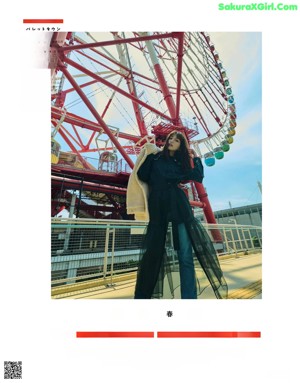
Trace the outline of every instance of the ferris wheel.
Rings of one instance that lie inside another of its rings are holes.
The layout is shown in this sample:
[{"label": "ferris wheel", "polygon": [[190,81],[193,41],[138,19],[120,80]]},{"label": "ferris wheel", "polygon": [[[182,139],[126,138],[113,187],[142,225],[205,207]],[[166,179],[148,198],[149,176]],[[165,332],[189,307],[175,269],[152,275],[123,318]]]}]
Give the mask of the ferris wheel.
[{"label": "ferris wheel", "polygon": [[[125,171],[133,167],[135,159],[145,142],[153,142],[159,147],[163,146],[167,135],[175,129],[184,132],[190,145],[209,167],[215,165],[230,150],[236,131],[236,110],[233,92],[228,76],[215,46],[206,32],[151,32],[72,33],[54,33],[51,44],[50,66],[52,70],[52,142],[60,147],[62,154],[62,161],[73,153],[76,157],[77,168],[85,172],[102,169],[105,162],[123,162]],[[204,188],[200,184],[193,186],[194,200],[205,205],[207,221],[213,222],[210,205]],[[54,165],[59,166],[57,157]]]}]

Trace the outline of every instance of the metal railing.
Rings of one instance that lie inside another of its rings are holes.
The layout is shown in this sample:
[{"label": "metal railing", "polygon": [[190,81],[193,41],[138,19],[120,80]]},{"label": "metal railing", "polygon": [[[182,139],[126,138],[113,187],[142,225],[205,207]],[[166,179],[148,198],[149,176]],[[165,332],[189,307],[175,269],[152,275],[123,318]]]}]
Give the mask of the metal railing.
[{"label": "metal railing", "polygon": [[[52,287],[92,280],[102,278],[112,282],[113,276],[136,271],[138,263],[142,238],[147,224],[140,221],[101,220],[89,219],[52,218],[51,243],[51,263],[52,275],[51,279]],[[213,225],[202,223],[213,241],[212,230],[218,230],[222,237],[222,242],[214,243],[215,248],[220,258],[225,255],[233,254],[238,255],[261,249],[262,245],[262,228],[257,226],[222,224]],[[168,255],[172,256],[173,249],[172,244],[172,231],[168,229],[166,244]]]}]

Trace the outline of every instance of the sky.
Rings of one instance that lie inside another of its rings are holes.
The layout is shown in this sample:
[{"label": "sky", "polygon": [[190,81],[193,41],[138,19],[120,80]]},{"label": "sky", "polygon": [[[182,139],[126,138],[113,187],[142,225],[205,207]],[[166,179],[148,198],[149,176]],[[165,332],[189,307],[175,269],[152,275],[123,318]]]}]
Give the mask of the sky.
[{"label": "sky", "polygon": [[254,32],[234,33],[209,33],[219,53],[225,67],[233,89],[236,104],[237,116],[237,125],[233,143],[223,159],[214,166],[209,168],[205,167],[205,178],[203,182],[206,189],[214,211],[229,208],[229,201],[232,207],[237,207],[262,202],[262,197],[257,182],[262,182],[261,176],[262,170],[262,114],[261,110],[262,94],[262,76],[261,33]]},{"label": "sky", "polygon": [[[261,132],[262,128],[261,123],[262,118],[261,107],[262,79],[261,32],[208,32],[214,44],[229,78],[234,94],[237,116],[237,124],[234,142],[222,160],[216,160],[216,164],[212,167],[205,166],[205,177],[203,183],[206,189],[213,210],[215,211],[232,207],[238,207],[262,202],[262,197],[258,185],[261,181],[262,163]],[[128,104],[117,104],[118,114],[114,108],[107,113],[106,119],[111,125],[120,127],[121,131],[135,134],[137,130],[132,121],[126,114],[125,110],[131,107],[130,101]],[[77,103],[78,97],[75,93],[68,95],[65,105],[70,112],[80,115],[89,119],[95,120],[90,112],[82,102]],[[102,105],[103,93],[99,91],[99,86],[94,86],[89,88],[89,92],[97,92],[95,96],[91,98],[97,110],[103,109]],[[91,133],[80,129],[82,136],[87,138]],[[76,81],[86,82],[86,78],[77,77]],[[96,157],[96,154],[86,153],[87,157]],[[70,150],[63,143],[62,150]],[[91,164],[96,165],[96,160],[90,160]],[[137,56],[136,61],[137,68],[140,63]],[[57,134],[56,138],[61,144],[62,142]],[[65,89],[70,86],[66,80]],[[110,34],[104,39],[111,39]],[[70,73],[77,74],[76,70]],[[203,112],[207,116],[207,110]]]}]

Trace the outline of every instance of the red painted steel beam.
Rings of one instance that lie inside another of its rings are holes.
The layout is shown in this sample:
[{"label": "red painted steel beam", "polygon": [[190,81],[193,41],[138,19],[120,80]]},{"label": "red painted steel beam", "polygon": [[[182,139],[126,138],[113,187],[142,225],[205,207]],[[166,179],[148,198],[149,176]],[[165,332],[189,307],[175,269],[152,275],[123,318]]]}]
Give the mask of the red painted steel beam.
[{"label": "red painted steel beam", "polygon": [[[110,182],[116,184],[120,185],[120,184],[124,185],[128,183],[129,172],[118,172],[120,173],[103,171],[96,169],[84,169],[71,166],[67,166],[60,164],[52,164],[52,171],[62,174],[62,176],[67,175],[75,176],[77,178],[84,179],[88,181],[100,183]],[[69,177],[72,178],[74,177]]]},{"label": "red painted steel beam", "polygon": [[[125,76],[118,70],[120,69],[114,69],[103,63],[104,62],[99,61],[92,57],[80,51],[78,53],[83,56],[89,59],[89,60],[94,62],[100,65],[117,75],[121,76],[125,78]],[[128,71],[128,69],[125,70]]]},{"label": "red painted steel beam", "polygon": [[203,202],[199,201],[191,201],[193,200],[189,201],[191,206],[198,207],[204,208],[203,207],[205,206]]},{"label": "red painted steel beam", "polygon": [[[167,120],[172,121],[172,118],[171,118],[158,110],[150,106],[146,103],[133,96],[125,91],[106,80],[95,74],[89,70],[78,64],[72,60],[67,57],[63,57],[63,61],[72,66],[78,70],[84,73],[97,80],[101,83],[135,102],[140,105],[160,116]],[[174,108],[174,116],[175,114],[175,106]],[[66,70],[65,67],[64,70]]]},{"label": "red painted steel beam", "polygon": [[85,148],[89,146],[90,145],[84,145],[84,144],[80,136],[77,131],[76,127],[72,124],[71,123],[74,132],[76,136],[78,139],[78,141],[80,145],[78,145],[82,148]]},{"label": "red painted steel beam", "polygon": [[130,43],[140,41],[157,40],[163,38],[169,38],[176,37],[176,34],[173,32],[169,33],[167,33],[158,35],[140,36],[141,37],[128,38],[117,40],[111,40],[107,41],[90,43],[82,44],[79,46],[65,46],[60,48],[59,50],[63,52],[64,51],[68,51],[80,49],[91,48],[109,46],[121,44]]},{"label": "red painted steel beam", "polygon": [[[124,69],[128,71],[130,70],[129,68],[123,65],[119,62],[106,55],[99,51],[95,49],[91,48],[92,51],[98,55],[104,58],[110,62],[114,64],[120,68]],[[134,71],[132,71],[133,75],[136,75],[147,80],[147,81],[152,82],[158,85],[158,82],[154,79],[153,79],[142,74]],[[82,43],[82,40],[78,38],[75,37],[75,41]],[[82,54],[82,52],[78,52],[81,54]],[[154,89],[158,90],[155,88],[154,88]],[[140,50],[142,50],[141,48]]]},{"label": "red painted steel beam", "polygon": [[[100,125],[96,123],[83,118],[71,113],[67,112],[65,116],[64,117],[64,122],[66,122],[72,125],[78,126],[82,128],[98,132],[102,129]],[[63,114],[62,110],[54,107],[52,107],[51,110],[51,117],[59,120],[62,118]]]},{"label": "red painted steel beam", "polygon": [[[195,114],[195,115],[197,118],[202,127],[208,136],[211,136],[211,134],[203,117],[198,107],[191,94],[184,94],[184,96],[187,102]],[[189,100],[189,97],[192,101],[192,104]]]},{"label": "red painted steel beam", "polygon": [[[110,98],[101,115],[101,118],[104,119],[106,113],[109,108],[110,105],[112,101],[115,94],[115,93],[114,91]],[[90,145],[96,134],[96,132],[93,132],[92,135],[91,135],[87,145],[87,147],[88,149]]]},{"label": "red painted steel beam", "polygon": [[[125,45],[125,50],[128,62],[129,68],[131,69],[121,71],[121,75],[125,77],[129,93],[136,98],[138,98],[134,79],[130,60],[127,48],[127,45]],[[138,126],[140,133],[142,137],[147,136],[147,131],[143,115],[139,106],[135,101],[132,101],[133,108]],[[120,57],[120,61],[124,63],[122,64],[127,64],[125,60],[125,55],[120,54],[120,53],[119,49],[118,52]],[[121,39],[117,33],[113,33],[116,41],[122,40]],[[117,49],[119,48],[118,46]]]},{"label": "red painted steel beam", "polygon": [[[208,196],[204,187],[202,183],[195,182],[194,184],[201,202],[204,204],[203,209],[206,219],[208,223],[216,224],[217,223],[212,209],[210,203],[208,199]],[[223,242],[221,234],[219,230],[212,230],[211,233],[213,237],[216,242]]]},{"label": "red painted steel beam", "polygon": [[133,168],[134,164],[130,158],[124,150],[121,145],[112,133],[106,124],[92,104],[89,100],[76,82],[68,71],[63,64],[63,63],[60,62],[60,68],[68,80],[82,99],[83,101],[94,116],[98,122],[105,132],[107,134],[118,150],[130,167]]},{"label": "red painted steel beam", "polygon": [[[123,188],[119,188],[111,186],[100,185],[96,183],[89,182],[83,181],[83,189],[86,191],[92,191],[107,194],[126,195],[127,190]],[[81,180],[76,180],[61,176],[61,177],[56,176],[52,176],[51,178],[51,182],[52,186],[56,186],[61,187],[63,183],[64,189],[64,190],[69,189],[76,190],[80,189],[81,184]]]},{"label": "red painted steel beam", "polygon": [[[65,116],[64,121],[72,125],[72,124],[76,126],[97,132],[99,132],[101,128],[101,126],[95,122],[88,120],[71,113],[67,112]],[[119,133],[119,137],[122,138],[130,140],[136,142],[140,140],[142,138],[139,136],[134,136],[126,133],[120,132]],[[56,118],[56,119],[60,120],[63,114],[61,110],[55,107],[51,107],[51,114],[52,118]]]},{"label": "red painted steel beam", "polygon": [[[86,153],[100,152],[98,151],[100,150],[111,151],[115,148],[113,147],[101,147],[99,148],[88,148],[80,150],[79,152]],[[132,149],[132,146],[128,145],[123,145],[123,149]]]},{"label": "red painted steel beam", "polygon": [[[63,127],[63,125],[60,125],[59,131],[60,130],[62,130],[65,134],[66,135],[70,137],[82,150],[84,147],[84,145],[81,145],[79,141],[79,140],[76,139],[68,130]],[[76,134],[77,133],[76,131],[76,127],[75,130]],[[69,147],[71,148],[70,144]],[[56,122],[53,123],[56,124]],[[73,129],[74,131],[74,126]]]},{"label": "red painted steel beam", "polygon": [[[95,83],[97,83],[97,81],[95,80],[91,80],[93,81],[90,81],[86,83],[79,85],[81,89],[82,88],[83,88],[87,86],[91,85]],[[70,93],[74,91],[74,88],[70,88],[61,92],[65,94],[66,94]],[[60,94],[61,93],[55,93],[57,94],[52,94],[51,96],[51,100],[53,100],[57,98]]]},{"label": "red painted steel beam", "polygon": [[[90,81],[86,83],[80,85],[79,84],[80,88],[84,88],[85,87],[96,83],[98,81],[94,80],[91,80],[93,81]],[[66,94],[74,91],[74,88],[70,88],[64,91],[65,94],[66,92]]]},{"label": "red painted steel beam", "polygon": [[[145,136],[147,136],[147,131],[143,117],[138,104],[134,101],[132,101],[134,111],[137,121],[138,126],[142,137]],[[126,84],[127,82],[128,89],[131,95],[137,98],[137,95],[135,91],[135,87],[134,86],[132,72],[131,75],[126,77]]]},{"label": "red painted steel beam", "polygon": [[62,137],[68,145],[72,151],[76,153],[78,156],[80,161],[83,165],[85,169],[91,169],[91,165],[84,159],[80,153],[68,138],[63,129],[59,129],[58,132]]},{"label": "red painted steel beam", "polygon": [[162,92],[170,114],[171,116],[171,120],[169,117],[169,120],[173,123],[175,122],[176,116],[176,111],[174,101],[170,92],[164,76],[161,67],[159,63],[158,63],[154,65],[154,69],[159,82],[160,87]]},{"label": "red painted steel beam", "polygon": [[116,210],[117,209],[113,206],[97,205],[90,205],[86,204],[82,206],[81,205],[80,210],[89,211],[96,211],[111,212],[115,212]]},{"label": "red painted steel beam", "polygon": [[[154,70],[156,75],[162,92],[168,109],[172,119],[171,123],[181,125],[181,122],[179,118],[177,122],[176,120],[176,109],[174,101],[171,94],[167,83],[163,73],[162,69],[158,60],[156,56],[156,53],[153,48],[152,45],[148,44],[149,53],[152,61]],[[177,38],[178,38],[179,33],[175,33],[171,36]],[[153,35],[156,36],[158,35]]]},{"label": "red painted steel beam", "polygon": [[179,122],[180,104],[181,83],[182,77],[182,71],[183,55],[183,51],[184,33],[180,31],[178,38],[178,50],[177,57],[178,55],[177,72],[177,85],[176,104],[176,110],[175,114],[176,124],[180,123]]},{"label": "red painted steel beam", "polygon": [[221,123],[219,118],[208,99],[202,90],[201,89],[198,91],[196,91],[196,94],[206,106],[208,110],[215,120],[219,125],[220,127],[221,125]]}]

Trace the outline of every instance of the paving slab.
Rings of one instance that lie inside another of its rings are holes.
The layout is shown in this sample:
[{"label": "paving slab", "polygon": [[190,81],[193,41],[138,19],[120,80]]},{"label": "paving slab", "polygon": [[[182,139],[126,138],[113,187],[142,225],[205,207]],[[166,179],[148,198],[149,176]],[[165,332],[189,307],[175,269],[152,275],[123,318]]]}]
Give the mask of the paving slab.
[{"label": "paving slab", "polygon": [[[220,257],[220,262],[228,287],[229,299],[262,299],[261,287],[262,271],[262,253],[254,253],[254,254]],[[90,288],[74,292],[67,293],[54,296],[55,299],[133,299],[135,284],[135,279],[134,274],[127,280],[123,280],[116,283],[100,286]],[[201,299],[216,299],[211,288],[207,288],[201,295]],[[175,289],[175,299],[180,298],[179,289]],[[196,269],[198,274],[200,271]]]}]

